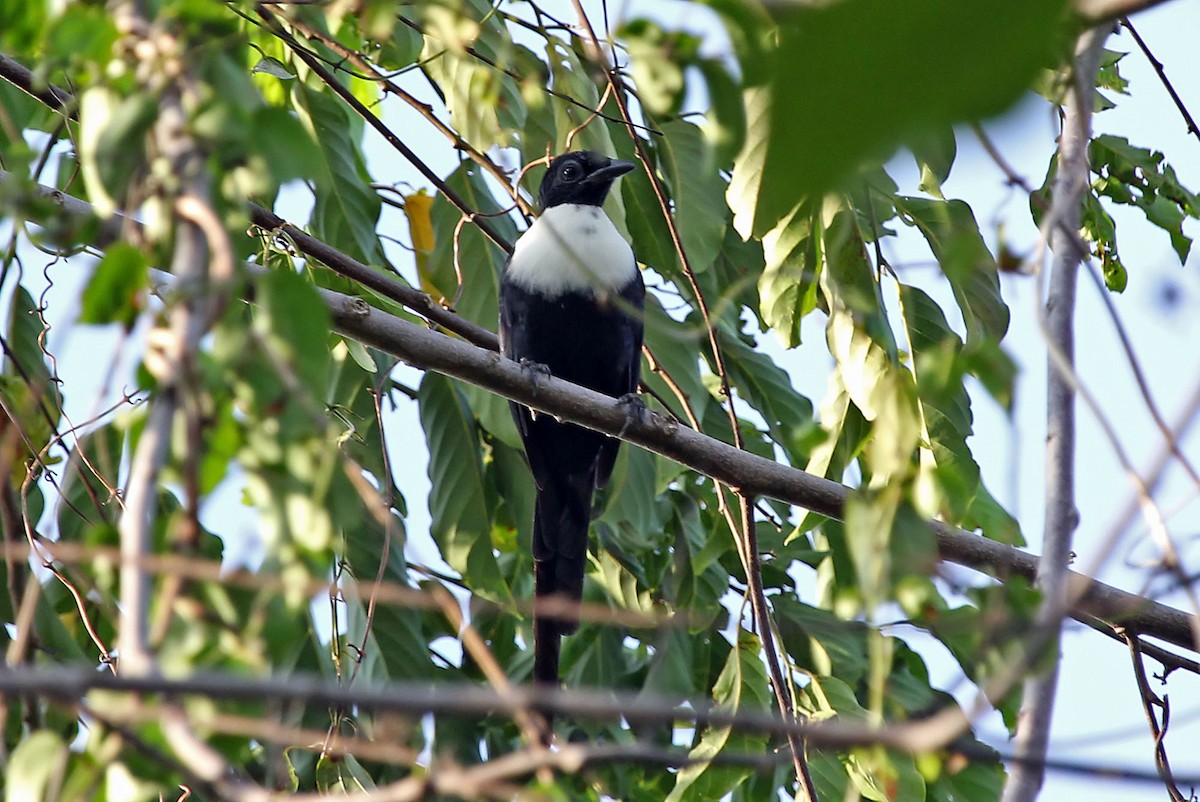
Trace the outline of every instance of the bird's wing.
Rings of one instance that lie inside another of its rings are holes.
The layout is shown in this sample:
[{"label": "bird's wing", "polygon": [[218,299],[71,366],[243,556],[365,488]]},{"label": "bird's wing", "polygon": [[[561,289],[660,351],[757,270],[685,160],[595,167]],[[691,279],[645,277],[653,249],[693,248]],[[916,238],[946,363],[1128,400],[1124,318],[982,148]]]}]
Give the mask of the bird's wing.
[{"label": "bird's wing", "polygon": [[[632,325],[628,329],[629,341],[621,351],[626,355],[625,364],[619,366],[618,386],[614,387],[611,394],[617,397],[636,392],[639,384],[641,365],[641,353],[644,336],[644,308],[645,286],[639,271],[634,279],[621,292],[622,306],[627,312]],[[606,485],[611,475],[619,449],[620,441],[614,438],[607,438],[604,443],[598,456],[595,486],[599,488]]]},{"label": "bird's wing", "polygon": [[[499,314],[498,329],[501,355],[517,362],[529,355],[529,344],[523,340],[528,329],[523,320],[527,310],[527,297],[525,292],[514,285],[504,277],[501,281],[499,291]],[[532,416],[528,408],[514,402],[510,403],[515,423],[522,438],[527,437],[532,421]]]}]

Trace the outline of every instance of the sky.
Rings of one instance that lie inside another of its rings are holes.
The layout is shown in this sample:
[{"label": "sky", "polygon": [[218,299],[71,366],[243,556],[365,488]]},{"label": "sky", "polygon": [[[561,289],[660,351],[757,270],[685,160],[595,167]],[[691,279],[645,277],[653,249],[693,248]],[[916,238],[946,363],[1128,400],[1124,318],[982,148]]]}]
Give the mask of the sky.
[{"label": "sky", "polygon": [[[1131,280],[1125,293],[1113,298],[1156,400],[1170,422],[1200,381],[1200,308],[1199,258],[1181,268],[1165,234],[1134,213],[1117,210],[1118,239]],[[975,425],[971,446],[990,489],[1020,520],[1032,552],[1039,552],[1043,493],[1042,452],[1045,424],[1045,350],[1036,322],[1036,288],[1031,278],[1004,276],[1002,290],[1014,316],[1004,346],[1020,367],[1015,413],[1011,419],[982,392],[973,392]],[[1063,640],[1063,657],[1051,756],[1093,765],[1153,769],[1152,746],[1124,646],[1077,625],[1068,625]],[[1099,565],[1099,578],[1129,591],[1157,593],[1163,582],[1147,580],[1146,566],[1158,553],[1141,526],[1135,526],[1103,562],[1100,552],[1112,523],[1133,491],[1095,417],[1080,404],[1076,493],[1082,521],[1075,540],[1079,567]],[[1081,275],[1076,325],[1079,375],[1098,400],[1135,467],[1151,463],[1163,441],[1147,412],[1101,297],[1090,280]],[[1161,84],[1127,32],[1109,39],[1109,48],[1131,53],[1120,64],[1133,94],[1094,118],[1096,129],[1166,153],[1184,185],[1200,189],[1200,141],[1190,135]],[[134,350],[111,334],[72,325],[74,301],[87,275],[62,271],[46,297],[57,319],[50,346],[62,357],[62,372],[74,379],[68,390],[68,413],[80,421],[102,406],[104,375],[76,367],[109,364],[114,354],[123,357],[107,393],[119,392]],[[1002,236],[1017,253],[1028,254],[1037,240],[1022,191],[1006,186],[1005,177],[965,130],[958,133],[959,156],[944,192],[970,201],[991,246]],[[1135,17],[1133,22],[1164,66],[1187,106],[1200,114],[1200,2],[1176,0]],[[409,502],[410,558],[438,564],[428,531],[424,442],[415,404],[402,402],[386,423],[398,483]],[[1010,164],[1034,186],[1041,185],[1057,131],[1049,104],[1031,97],[1005,116],[984,125]],[[1172,724],[1166,743],[1175,773],[1200,778],[1200,677],[1176,674],[1165,688],[1172,705]],[[1178,469],[1169,471],[1158,497],[1187,566],[1200,569],[1200,505],[1195,504],[1197,490]],[[819,403],[832,365],[823,344],[822,321],[816,314],[805,323],[806,346],[785,354],[769,334],[761,342],[787,368],[797,389]],[[1161,800],[1166,793],[1158,783],[1136,784],[1051,771],[1041,799]],[[945,309],[953,309],[951,296],[918,236],[897,224],[901,236],[884,247],[902,280],[925,288]],[[231,561],[254,563],[254,518],[240,503],[237,480],[228,482],[204,507],[213,527],[241,533],[242,541],[230,540]],[[728,46],[711,12],[683,2],[645,2],[635,7],[671,27],[684,27],[703,36],[709,52],[719,54]],[[435,170],[447,174],[458,162],[424,121],[397,103],[385,104],[385,119],[393,129],[415,132]],[[370,132],[365,145],[375,180],[425,186],[418,174]],[[922,648],[936,681],[970,699],[955,665],[932,640],[906,631],[904,637]],[[917,174],[908,155],[898,153],[888,166],[903,191],[916,192]],[[407,239],[407,224],[400,213],[385,206],[379,231]],[[1003,749],[1008,738],[994,715],[978,723],[984,739]],[[307,203],[294,192],[279,209],[288,219],[304,220]],[[413,387],[420,382],[420,372],[401,366],[396,379]],[[1194,436],[1181,442],[1186,455],[1200,463],[1200,450]],[[1189,601],[1178,591],[1160,598],[1186,610]],[[390,255],[403,267],[412,261],[393,249]],[[563,1],[559,16],[573,17],[569,4]],[[27,258],[37,268],[45,259],[35,253]]]}]

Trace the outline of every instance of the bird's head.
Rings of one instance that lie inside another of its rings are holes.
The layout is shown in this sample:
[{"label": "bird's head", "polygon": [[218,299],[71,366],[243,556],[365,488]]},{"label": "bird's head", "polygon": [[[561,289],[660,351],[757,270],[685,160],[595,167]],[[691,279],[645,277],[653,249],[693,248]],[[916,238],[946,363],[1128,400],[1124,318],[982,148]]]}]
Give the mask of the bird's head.
[{"label": "bird's head", "polygon": [[539,202],[543,210],[562,204],[602,205],[613,183],[617,178],[634,169],[635,165],[631,162],[613,159],[593,151],[574,151],[555,158],[551,163],[541,183],[539,194]]}]

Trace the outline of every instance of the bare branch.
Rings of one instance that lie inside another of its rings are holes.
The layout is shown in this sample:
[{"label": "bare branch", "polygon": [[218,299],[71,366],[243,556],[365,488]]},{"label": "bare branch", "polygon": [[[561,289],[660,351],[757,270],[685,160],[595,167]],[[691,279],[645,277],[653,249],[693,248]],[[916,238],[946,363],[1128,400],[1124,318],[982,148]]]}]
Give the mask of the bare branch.
[{"label": "bare branch", "polygon": [[1138,46],[1152,66],[1186,124],[1188,133],[1200,140],[1200,128],[1173,85],[1167,76],[1162,62],[1157,59],[1146,43],[1127,17],[1122,16],[1120,24],[1129,31]]},{"label": "bare branch", "polygon": [[118,32],[139,46],[129,48],[142,63],[139,75],[160,90],[159,113],[149,140],[156,155],[164,160],[179,181],[179,189],[166,198],[176,213],[171,271],[179,278],[178,293],[171,301],[167,327],[152,331],[145,365],[158,378],[158,389],[131,461],[125,496],[125,505],[119,523],[121,551],[118,647],[121,670],[138,674],[153,671],[153,659],[148,642],[149,580],[137,561],[151,551],[152,529],[157,507],[158,476],[168,457],[172,427],[188,387],[195,349],[219,306],[210,279],[227,280],[233,272],[232,256],[223,226],[198,223],[196,218],[215,219],[209,209],[209,184],[203,157],[188,131],[188,114],[185,108],[186,73],[166,79],[163,64],[179,57],[177,39],[155,32],[132,1],[118,5],[114,11]]},{"label": "bare branch", "polygon": [[[1062,229],[1077,231],[1080,224],[1083,196],[1089,181],[1087,146],[1090,139],[1095,78],[1106,31],[1096,28],[1085,32],[1077,45],[1072,85],[1068,95],[1059,147],[1059,169],[1055,179],[1052,207],[1045,218],[1053,222],[1049,235],[1054,258],[1047,301],[1045,326],[1048,343],[1066,363],[1064,371],[1051,359],[1048,371],[1048,412],[1045,468],[1046,509],[1042,556],[1037,569],[1037,583],[1046,596],[1038,615],[1037,630],[1045,633],[1048,646],[1058,651],[1060,619],[1067,599],[1072,542],[1079,520],[1075,499],[1075,385],[1070,379],[1074,361],[1074,313],[1078,270],[1086,254]],[[1042,761],[1047,753],[1058,678],[1058,659],[1045,672],[1026,681],[1016,739],[1018,754],[1031,761]],[[1044,772],[1040,765],[1024,763],[1013,768],[1004,792],[1004,802],[1033,802],[1042,786]]]}]

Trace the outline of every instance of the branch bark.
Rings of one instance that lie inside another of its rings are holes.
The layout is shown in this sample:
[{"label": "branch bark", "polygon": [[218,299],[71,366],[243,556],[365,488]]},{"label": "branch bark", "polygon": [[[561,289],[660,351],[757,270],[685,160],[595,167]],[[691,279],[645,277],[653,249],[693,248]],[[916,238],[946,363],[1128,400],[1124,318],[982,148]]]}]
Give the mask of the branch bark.
[{"label": "branch bark", "polygon": [[[148,87],[160,90],[159,115],[147,143],[178,179],[178,188],[162,186],[163,201],[176,211],[171,270],[178,278],[180,291],[169,306],[168,326],[150,338],[158,344],[147,356],[147,364],[159,382],[145,426],[133,454],[125,494],[125,505],[118,524],[122,560],[119,575],[120,603],[118,646],[120,671],[141,675],[155,670],[148,638],[150,581],[140,565],[141,558],[151,551],[152,529],[157,507],[159,473],[168,458],[172,427],[180,409],[193,354],[205,329],[210,310],[209,271],[210,249],[206,232],[194,221],[177,212],[185,198],[202,207],[208,207],[208,181],[203,157],[187,130],[188,116],[184,107],[184,75],[164,79],[163,64],[178,57],[175,40],[154,30],[132,1],[115,7],[114,14],[118,29],[127,40],[138,43],[128,49],[138,56],[137,75]],[[231,259],[226,272],[232,272]]]},{"label": "branch bark", "polygon": [[[1103,44],[1108,32],[1099,26],[1084,33],[1077,45],[1072,87],[1066,102],[1059,146],[1059,164],[1049,216],[1058,223],[1050,228],[1049,243],[1054,255],[1045,315],[1047,337],[1072,371],[1074,364],[1074,314],[1078,271],[1087,254],[1079,250],[1074,234],[1080,227],[1083,197],[1090,177],[1087,148],[1090,138],[1095,80]],[[1068,602],[1072,541],[1080,519],[1075,500],[1075,389],[1068,373],[1051,360],[1048,369],[1048,410],[1045,464],[1046,506],[1042,554],[1035,579],[1045,595],[1035,630],[1045,638],[1044,648],[1059,649],[1061,618]],[[1007,802],[1031,802],[1038,796],[1045,774],[1041,762],[1046,756],[1057,688],[1059,659],[1044,673],[1030,678],[1025,685],[1016,738],[1017,753],[1023,760],[1012,768],[1003,798]]]}]

